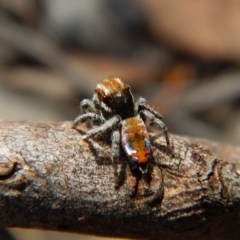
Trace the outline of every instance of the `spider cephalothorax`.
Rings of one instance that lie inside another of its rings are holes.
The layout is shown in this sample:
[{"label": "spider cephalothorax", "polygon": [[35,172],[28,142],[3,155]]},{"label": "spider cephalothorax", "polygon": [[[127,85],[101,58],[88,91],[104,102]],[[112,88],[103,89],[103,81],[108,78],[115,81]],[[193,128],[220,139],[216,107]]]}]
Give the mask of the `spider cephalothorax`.
[{"label": "spider cephalothorax", "polygon": [[125,119],[134,115],[134,102],[132,94],[129,86],[124,83],[121,79],[112,77],[103,80],[96,86],[95,91],[97,94],[98,99],[100,107],[100,109],[104,117],[104,118],[109,119],[109,118],[115,116],[113,115],[118,115],[122,118],[120,119]]},{"label": "spider cephalothorax", "polygon": [[134,169],[138,168],[143,174],[148,173],[148,165],[152,158],[150,139],[144,121],[146,117],[154,124],[160,127],[164,134],[167,144],[167,148],[170,152],[170,143],[166,125],[162,121],[162,116],[148,105],[145,99],[141,97],[134,105],[134,100],[129,86],[123,82],[120,78],[109,77],[109,78],[103,80],[97,85],[92,99],[84,99],[81,103],[83,114],[77,117],[74,122],[74,129],[79,123],[89,120],[92,124],[93,128],[87,131],[83,137],[84,139],[92,137],[95,135],[104,134],[110,131],[111,133],[112,149],[111,157],[114,163],[118,162],[121,157],[121,145],[128,158],[131,166]]}]

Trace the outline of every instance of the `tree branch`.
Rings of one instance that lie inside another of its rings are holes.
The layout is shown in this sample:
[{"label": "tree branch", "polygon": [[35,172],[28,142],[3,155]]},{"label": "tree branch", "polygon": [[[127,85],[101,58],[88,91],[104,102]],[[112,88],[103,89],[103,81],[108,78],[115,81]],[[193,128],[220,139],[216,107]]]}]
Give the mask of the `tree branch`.
[{"label": "tree branch", "polygon": [[[229,147],[208,141],[170,135],[170,139],[174,156],[166,152],[164,138],[151,135],[153,146],[153,154],[155,162],[151,170],[152,179],[149,186],[143,178],[139,180],[137,194],[135,194],[136,179],[126,164],[126,178],[122,186],[116,191],[113,168],[110,158],[110,151],[109,144],[99,140],[92,143],[94,147],[85,141],[81,140],[81,134],[71,128],[71,122],[55,123],[25,122],[14,122],[0,121],[0,222],[3,227],[31,227],[58,230],[63,230],[107,236],[156,239],[168,239],[192,237],[196,239],[206,236],[210,239],[222,239],[240,236],[239,202],[240,198],[240,168],[239,159],[240,148]],[[98,155],[95,155],[93,149],[97,149]],[[213,149],[215,153],[208,150]]]}]

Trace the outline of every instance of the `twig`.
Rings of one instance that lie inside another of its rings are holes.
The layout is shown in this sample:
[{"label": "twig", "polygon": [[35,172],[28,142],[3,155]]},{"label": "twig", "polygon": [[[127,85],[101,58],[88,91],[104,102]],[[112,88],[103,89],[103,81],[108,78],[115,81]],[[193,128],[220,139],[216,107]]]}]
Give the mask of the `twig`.
[{"label": "twig", "polygon": [[[164,137],[151,136],[153,145],[153,155],[156,162],[152,169],[150,186],[146,186],[145,180],[141,179],[138,184],[137,194],[133,197],[136,184],[136,179],[127,165],[126,172],[126,178],[123,184],[119,189],[115,189],[114,172],[110,157],[109,144],[99,141],[94,143],[100,150],[98,156],[94,156],[94,152],[90,150],[89,144],[81,139],[81,135],[75,130],[71,129],[71,123],[10,122],[0,121],[0,222],[3,227],[29,227],[57,230],[62,230],[107,236],[158,239],[179,239],[189,237],[215,239],[233,238],[240,235],[239,201],[240,197],[240,165],[221,160],[207,148],[215,147],[219,144],[205,141],[202,146],[198,144],[202,141],[171,135],[171,142],[174,156],[166,152]],[[239,148],[229,150],[229,156],[238,152]]]}]

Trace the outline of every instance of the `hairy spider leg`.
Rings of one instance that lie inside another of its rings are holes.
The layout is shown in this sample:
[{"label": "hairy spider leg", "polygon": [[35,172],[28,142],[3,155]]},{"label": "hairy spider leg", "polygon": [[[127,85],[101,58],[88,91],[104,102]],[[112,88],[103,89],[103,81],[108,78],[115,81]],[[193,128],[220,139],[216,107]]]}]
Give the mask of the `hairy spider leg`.
[{"label": "hairy spider leg", "polygon": [[159,119],[163,119],[163,116],[159,113],[150,107],[147,103],[146,99],[142,97],[141,96],[135,104],[135,107],[134,112],[135,110],[135,115],[136,115],[140,112],[142,111],[140,110],[146,110],[151,113],[157,118]]},{"label": "hairy spider leg", "polygon": [[111,150],[112,158],[113,163],[115,163],[119,161],[120,153],[120,137],[121,139],[120,133],[118,129],[117,129],[113,131],[112,134],[111,138],[112,142]]},{"label": "hairy spider leg", "polygon": [[163,121],[160,120],[162,119],[156,118],[156,117],[153,113],[147,110],[143,110],[138,114],[140,115],[144,115],[144,117],[148,117],[152,123],[157,125],[161,129],[164,134],[167,146],[168,153],[169,152],[171,152],[171,150],[169,136],[167,127]]},{"label": "hairy spider leg", "polygon": [[101,135],[105,133],[109,130],[111,130],[115,129],[115,128],[121,121],[120,117],[119,116],[115,116],[113,117],[100,126],[99,126],[88,131],[87,130],[86,134],[81,138],[84,139],[97,135]]},{"label": "hairy spider leg", "polygon": [[105,122],[105,120],[102,116],[95,113],[86,113],[86,114],[78,116],[74,121],[72,128],[76,128],[78,124],[84,122],[88,120],[91,120],[95,122],[99,122],[99,124],[100,124]]},{"label": "hairy spider leg", "polygon": [[[121,146],[120,148],[121,137],[119,129],[115,129],[112,133],[111,140],[112,140],[111,151],[111,157],[113,164],[114,168],[115,186],[116,189],[120,187],[123,183],[125,179],[125,171],[126,165],[125,161],[121,161]],[[120,169],[117,167],[119,167],[118,163],[120,163]]]},{"label": "hairy spider leg", "polygon": [[95,108],[93,100],[89,99],[85,99],[81,101],[80,106],[81,112],[82,114],[90,112],[93,113],[97,113],[99,112],[95,110],[97,109]]}]

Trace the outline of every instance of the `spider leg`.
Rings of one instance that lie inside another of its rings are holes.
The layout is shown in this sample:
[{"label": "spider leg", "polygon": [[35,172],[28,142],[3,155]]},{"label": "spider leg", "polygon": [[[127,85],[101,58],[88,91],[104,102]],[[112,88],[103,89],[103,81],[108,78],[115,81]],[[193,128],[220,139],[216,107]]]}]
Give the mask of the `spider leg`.
[{"label": "spider leg", "polygon": [[169,152],[171,152],[171,150],[169,136],[168,130],[166,124],[160,119],[156,117],[153,113],[148,110],[142,110],[139,114],[139,116],[143,115],[144,117],[148,117],[152,123],[157,125],[157,126],[161,128],[161,129],[164,134],[167,146],[168,153]]},{"label": "spider leg", "polygon": [[120,157],[120,131],[117,129],[112,132],[111,140],[112,142],[111,150],[112,158],[113,163],[115,163],[119,161]]},{"label": "spider leg", "polygon": [[100,114],[101,110],[100,112],[100,105],[99,100],[96,94],[94,94],[92,98],[93,99],[85,99],[81,101],[80,106],[80,107],[82,111],[82,113],[85,113],[90,112]]},{"label": "spider leg", "polygon": [[[120,162],[121,154],[120,141],[121,143],[120,133],[119,129],[115,129],[112,133],[111,140],[112,144],[111,147],[111,156],[114,168],[115,186],[116,189],[120,187],[124,182],[125,178],[125,166],[124,162]],[[120,170],[119,168],[119,164],[117,163],[120,163]]]},{"label": "spider leg", "polygon": [[[101,135],[105,133],[110,129],[115,129],[116,126],[120,123],[121,119],[120,117],[116,115],[116,116],[113,117],[100,126],[99,126],[88,131],[87,132],[82,138],[83,139],[85,139],[93,136],[96,135],[100,134]],[[98,114],[97,116],[99,117]]]},{"label": "spider leg", "polygon": [[87,113],[82,115],[81,115],[77,117],[74,121],[72,128],[76,128],[76,126],[80,123],[90,120],[92,120],[94,122],[100,123],[97,125],[99,125],[105,122],[105,119],[100,115],[95,114],[97,113]]},{"label": "spider leg", "polygon": [[146,110],[150,113],[154,115],[156,118],[161,119],[163,118],[163,116],[148,105],[146,99],[141,97],[140,97],[136,103],[135,102],[135,107],[134,112],[135,110],[135,115],[137,115],[140,111],[145,110]]},{"label": "spider leg", "polygon": [[90,112],[93,113],[97,113],[96,109],[95,109],[93,101],[90,99],[83,99],[80,104],[80,108],[82,113],[84,113],[82,114]]}]

